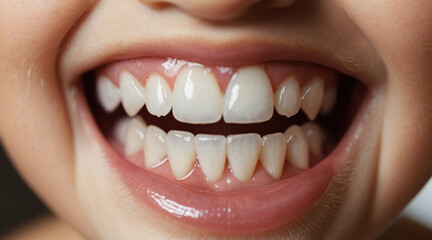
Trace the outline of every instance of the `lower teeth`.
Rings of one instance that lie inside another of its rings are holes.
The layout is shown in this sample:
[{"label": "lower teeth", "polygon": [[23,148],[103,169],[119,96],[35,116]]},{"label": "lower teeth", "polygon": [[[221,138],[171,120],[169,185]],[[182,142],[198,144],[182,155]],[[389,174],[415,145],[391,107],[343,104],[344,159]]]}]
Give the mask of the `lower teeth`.
[{"label": "lower teeth", "polygon": [[304,170],[310,167],[310,157],[322,158],[323,152],[322,145],[324,133],[320,126],[315,123],[309,122],[301,126],[295,125],[291,126],[283,133],[268,134],[262,137],[256,133],[236,134],[227,136],[217,135],[197,134],[195,137],[192,133],[185,131],[172,130],[167,133],[154,125],[147,126],[142,117],[135,117],[127,120],[127,126],[125,131],[125,120],[119,120],[114,129],[116,140],[124,145],[125,156],[140,155],[131,162],[140,167],[150,169],[160,165],[168,158],[169,165],[173,176],[177,179],[183,179],[190,175],[196,163],[209,182],[217,181],[222,177],[228,161],[228,167],[232,175],[241,182],[248,182],[253,176],[259,162],[273,179],[281,179],[285,165]]}]

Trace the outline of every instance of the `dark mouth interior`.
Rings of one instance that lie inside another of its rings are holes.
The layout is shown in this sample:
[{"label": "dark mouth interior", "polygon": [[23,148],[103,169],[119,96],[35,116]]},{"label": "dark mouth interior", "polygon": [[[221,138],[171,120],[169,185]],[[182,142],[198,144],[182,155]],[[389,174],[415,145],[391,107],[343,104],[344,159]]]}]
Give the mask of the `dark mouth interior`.
[{"label": "dark mouth interior", "polygon": [[[188,131],[194,134],[210,134],[225,135],[247,133],[257,133],[262,136],[269,134],[280,132],[284,132],[288,127],[294,124],[300,125],[310,121],[301,110],[294,116],[289,118],[279,115],[275,110],[272,118],[266,122],[250,124],[229,124],[224,122],[222,118],[218,123],[208,124],[190,124],[177,121],[173,116],[171,111],[167,116],[161,117],[157,117],[150,114],[144,106],[138,114],[143,117],[147,125],[154,125],[162,129],[166,132],[173,130],[179,130]],[[323,147],[326,155],[330,153],[343,136],[356,115],[366,95],[366,88],[359,81],[344,75],[338,82],[338,95],[336,104],[332,112],[326,116],[319,114],[315,121],[325,130],[327,137]],[[123,117],[128,117],[121,105],[114,112],[110,113],[105,112],[96,100],[95,75],[92,71],[83,76],[83,88],[91,111],[102,133],[106,136],[112,136],[113,129],[116,122]]]}]

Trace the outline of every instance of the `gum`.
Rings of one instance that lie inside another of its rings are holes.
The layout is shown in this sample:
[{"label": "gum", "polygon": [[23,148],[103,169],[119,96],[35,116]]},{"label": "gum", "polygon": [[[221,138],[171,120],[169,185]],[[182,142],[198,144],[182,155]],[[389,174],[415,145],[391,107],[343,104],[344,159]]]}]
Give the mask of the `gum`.
[{"label": "gum", "polygon": [[[104,74],[108,77],[119,87],[119,76],[122,71],[126,70],[133,74],[143,85],[150,74],[155,73],[162,75],[173,89],[176,76],[181,69],[188,64],[193,65],[198,65],[203,66],[201,64],[172,58],[136,58],[138,59],[123,60],[107,64],[96,71],[96,74]],[[289,76],[296,76],[301,85],[314,76],[319,76],[324,79],[326,86],[335,84],[340,75],[336,71],[324,67],[309,63],[279,61],[277,62],[270,62],[255,64],[262,67],[266,72],[270,80],[274,91],[275,91],[279,84]],[[218,80],[219,86],[223,92],[235,73],[242,66],[204,66],[206,68],[215,75]]]}]

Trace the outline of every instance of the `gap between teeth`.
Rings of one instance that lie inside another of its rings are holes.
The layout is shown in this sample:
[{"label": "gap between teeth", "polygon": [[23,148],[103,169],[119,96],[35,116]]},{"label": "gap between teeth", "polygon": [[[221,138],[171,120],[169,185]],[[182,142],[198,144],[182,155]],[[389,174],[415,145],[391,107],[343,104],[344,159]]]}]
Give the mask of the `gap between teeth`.
[{"label": "gap between teeth", "polygon": [[231,135],[227,136],[199,134],[195,136],[189,132],[172,130],[166,133],[161,129],[153,125],[147,126],[142,118],[138,116],[128,120],[126,128],[124,119],[115,125],[115,136],[120,143],[124,143],[125,154],[129,156],[142,153],[143,158],[132,158],[144,161],[132,163],[142,168],[150,169],[159,166],[167,157],[171,172],[176,179],[182,179],[188,176],[198,160],[200,169],[210,182],[215,181],[221,178],[227,163],[235,178],[242,182],[247,182],[252,178],[259,160],[267,172],[275,179],[279,179],[283,174],[284,165],[289,164],[296,168],[304,170],[310,168],[309,157],[321,158],[323,154],[322,149],[324,133],[317,124],[309,122],[299,126],[295,125],[291,126],[283,133],[270,134],[262,137],[255,133]]},{"label": "gap between teeth", "polygon": [[[254,123],[267,121],[271,118],[275,108],[279,114],[289,117],[294,116],[301,108],[310,120],[314,120],[319,112],[326,114],[330,113],[334,106],[337,94],[337,86],[330,86],[328,90],[324,88],[324,79],[319,76],[313,77],[300,87],[298,79],[294,76],[290,76],[280,83],[274,93],[267,74],[262,66],[250,66],[239,68],[230,81],[224,93],[220,89],[217,78],[210,70],[202,66],[194,65],[185,65],[177,75],[173,90],[168,83],[160,74],[154,73],[148,76],[144,81],[140,81],[128,71],[124,70],[120,73],[119,80],[120,88],[117,88],[107,76],[101,75],[97,77],[96,88],[98,100],[105,111],[112,112],[122,103],[126,113],[130,116],[135,116],[145,104],[150,114],[160,117],[165,116],[172,110],[175,118],[182,122],[200,124],[217,122],[223,117],[226,123]],[[146,82],[144,87],[141,82]]]}]

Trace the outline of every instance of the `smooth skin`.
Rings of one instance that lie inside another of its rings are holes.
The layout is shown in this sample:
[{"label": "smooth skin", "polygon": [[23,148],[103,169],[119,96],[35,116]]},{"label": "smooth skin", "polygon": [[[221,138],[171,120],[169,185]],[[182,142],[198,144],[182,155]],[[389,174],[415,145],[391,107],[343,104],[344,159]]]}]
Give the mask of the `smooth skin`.
[{"label": "smooth skin", "polygon": [[[342,239],[347,236],[356,236],[360,239],[371,238],[381,232],[427,181],[432,175],[432,31],[432,1],[376,0],[355,1],[343,0],[304,1],[298,0],[259,1],[233,0],[213,1],[173,0],[162,2],[154,0],[101,1],[71,0],[53,1],[41,0],[37,1],[0,1],[0,73],[0,137],[14,164],[25,180],[54,212],[69,223],[87,238],[117,239],[121,236],[132,239],[138,238],[201,237],[209,235],[199,230],[192,231],[176,223],[159,219],[157,215],[131,198],[114,174],[104,165],[105,159],[99,155],[98,148],[85,133],[85,124],[79,121],[72,105],[73,92],[67,83],[84,69],[90,70],[95,64],[129,51],[140,44],[144,46],[157,40],[172,41],[195,38],[205,46],[215,46],[219,43],[247,39],[294,44],[319,52],[330,57],[329,67],[337,66],[337,62],[343,62],[348,72],[365,82],[374,94],[375,106],[366,143],[361,148],[348,191],[342,199],[335,218],[329,223],[327,231],[316,230],[326,239]],[[291,231],[288,227],[265,236],[286,236]],[[162,33],[155,29],[166,29]]]}]

